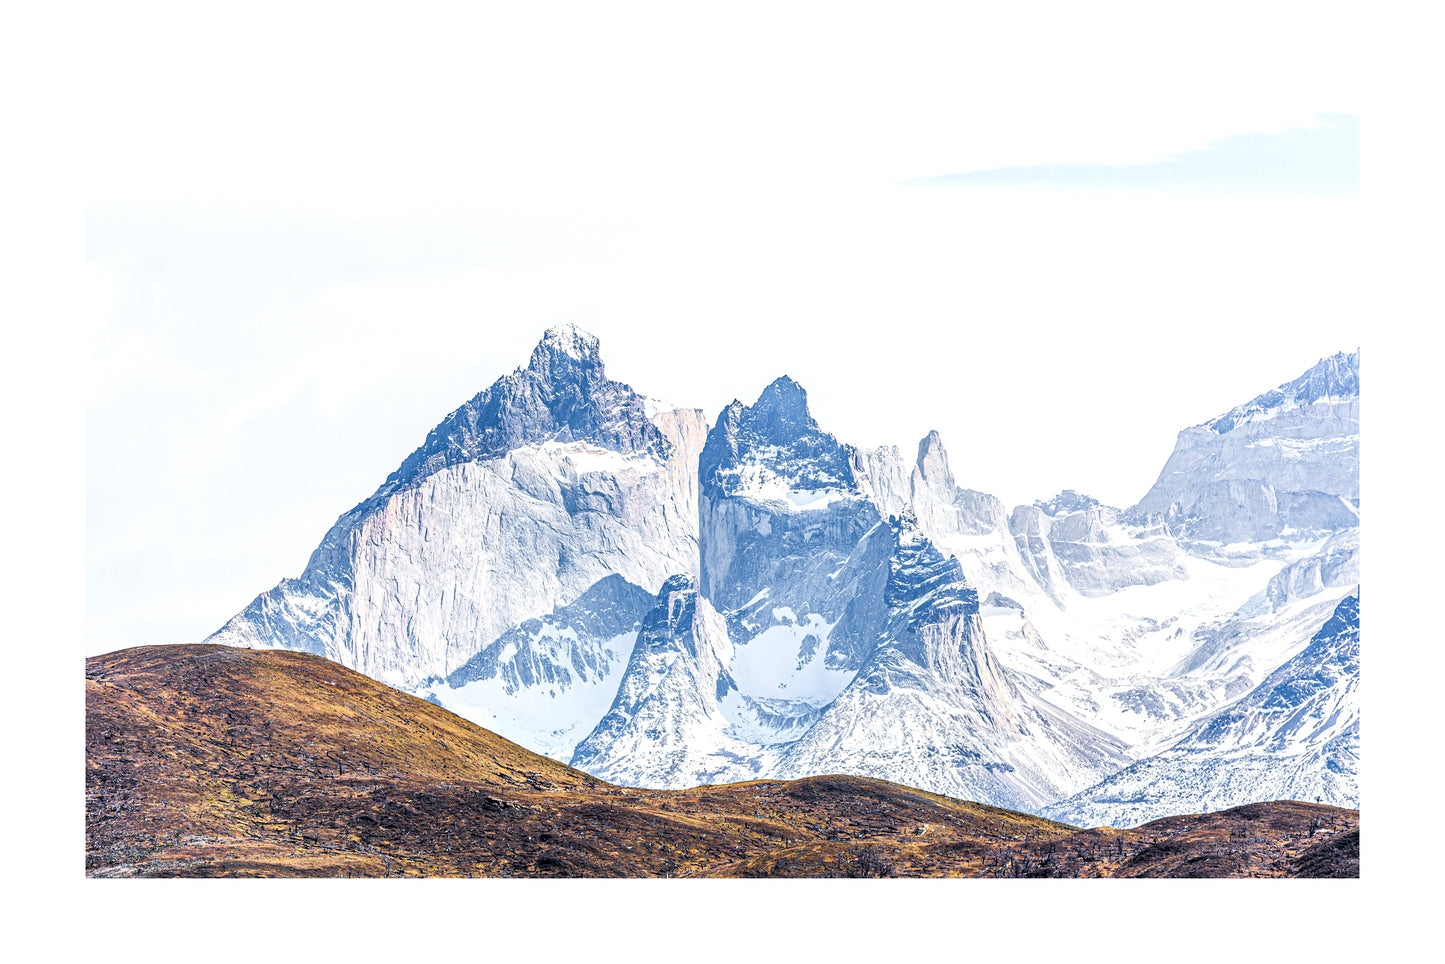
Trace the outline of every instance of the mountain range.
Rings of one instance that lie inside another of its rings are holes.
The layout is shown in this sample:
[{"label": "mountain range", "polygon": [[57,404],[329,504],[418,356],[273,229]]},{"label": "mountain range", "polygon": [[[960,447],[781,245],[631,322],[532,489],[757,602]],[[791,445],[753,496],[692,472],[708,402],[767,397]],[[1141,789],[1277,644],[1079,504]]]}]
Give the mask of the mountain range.
[{"label": "mountain range", "polygon": [[1359,354],[1342,354],[1204,424],[1184,429],[1153,487],[1135,507],[1111,507],[1073,490],[1011,509],[989,494],[959,486],[938,433],[928,433],[910,462],[895,448],[860,449],[818,426],[802,385],[780,376],[751,405],[735,400],[710,423],[701,410],[666,407],[607,377],[597,339],[570,325],[546,331],[528,361],[446,416],[370,497],[337,519],[301,573],[259,596],[206,642],[314,653],[436,703],[525,747],[618,785],[674,789],[745,780],[852,773],[1077,823],[1120,825],[1290,795],[1358,807]]}]

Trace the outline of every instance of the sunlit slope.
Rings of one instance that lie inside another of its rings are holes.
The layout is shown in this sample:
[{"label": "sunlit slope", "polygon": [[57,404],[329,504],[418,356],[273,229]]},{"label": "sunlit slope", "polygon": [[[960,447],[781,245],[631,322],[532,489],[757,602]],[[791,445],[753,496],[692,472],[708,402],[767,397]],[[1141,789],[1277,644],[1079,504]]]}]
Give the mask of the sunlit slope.
[{"label": "sunlit slope", "polygon": [[[1150,831],[1080,830],[1041,818],[857,777],[824,776],[789,782],[765,781],[673,791],[626,790],[532,753],[437,707],[314,655],[210,646],[142,647],[87,660],[86,789],[87,873],[94,876],[501,876],[1114,876],[1148,870],[1132,861],[1166,838]],[[1358,813],[1304,804],[1263,805],[1289,833],[1271,839],[1280,852],[1268,862],[1234,857],[1191,864],[1199,872],[1285,874],[1309,848],[1358,829]],[[1178,863],[1234,832],[1227,814],[1191,824],[1188,840],[1173,846]],[[1338,869],[1337,848],[1310,865]],[[1305,824],[1317,818],[1321,825],[1306,838]]]}]

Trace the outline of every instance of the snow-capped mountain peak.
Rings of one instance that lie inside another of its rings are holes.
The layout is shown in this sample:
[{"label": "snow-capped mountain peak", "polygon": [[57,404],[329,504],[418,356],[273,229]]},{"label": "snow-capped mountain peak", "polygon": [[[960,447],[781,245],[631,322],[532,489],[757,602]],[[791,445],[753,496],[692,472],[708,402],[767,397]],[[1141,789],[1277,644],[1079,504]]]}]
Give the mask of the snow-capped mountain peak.
[{"label": "snow-capped mountain peak", "polygon": [[1174,450],[1154,486],[1126,516],[1136,524],[1161,525],[1195,549],[1212,552],[1217,547],[1282,539],[1300,543],[1359,525],[1359,352],[1322,359],[1300,376],[1211,421],[1180,431]]},{"label": "snow-capped mountain peak", "polygon": [[451,675],[512,627],[571,603],[610,574],[653,593],[670,573],[697,570],[697,459],[706,426],[700,410],[659,412],[629,386],[607,378],[595,337],[570,325],[546,332],[523,367],[504,375],[443,419],[372,497],[339,518],[299,576],[262,595],[213,636],[211,641],[315,651],[394,685],[412,688]]},{"label": "snow-capped mountain peak", "polygon": [[572,323],[565,323],[547,329],[533,352],[529,367],[539,370],[543,357],[555,358],[563,356],[588,364],[600,366],[600,343],[597,337]]},{"label": "snow-capped mountain peak", "polygon": [[[700,558],[701,593],[727,617],[738,641],[743,643],[781,621],[835,626],[851,598],[857,573],[848,564],[864,535],[881,521],[877,506],[869,499],[858,451],[821,429],[808,411],[806,392],[786,375],[767,387],[752,407],[735,402],[722,411],[705,444],[699,462],[700,545],[708,546]],[[856,669],[855,654],[842,662]]]},{"label": "snow-capped mountain peak", "polygon": [[637,639],[611,708],[576,748],[571,763],[615,783],[678,787],[751,777],[757,770],[748,762],[758,749],[729,734],[730,723],[719,705],[720,698],[736,689],[726,670],[734,651],[723,620],[699,593],[693,576],[679,573],[665,580],[652,609],[643,617]]},{"label": "snow-capped mountain peak", "polygon": [[597,338],[571,325],[549,329],[532,352],[528,365],[502,377],[447,416],[387,480],[377,495],[384,495],[428,477],[446,466],[497,458],[520,447],[549,441],[586,442],[626,455],[648,453],[663,461],[671,455],[673,445],[649,415],[647,400],[626,385],[607,378]]},{"label": "snow-capped mountain peak", "polygon": [[1299,377],[1253,399],[1206,423],[1206,427],[1219,434],[1229,432],[1243,421],[1268,419],[1280,413],[1319,403],[1358,398],[1360,392],[1359,377],[1359,351],[1347,354],[1342,352],[1319,361]]},{"label": "snow-capped mountain peak", "polygon": [[[722,411],[705,447],[698,471],[705,491],[739,495],[776,479],[780,491],[799,493],[858,493],[860,461],[855,450],[820,429],[810,413],[805,390],[788,376],[782,376],[765,388],[754,405],[746,406],[736,400]],[[800,504],[812,499],[793,499]]]}]

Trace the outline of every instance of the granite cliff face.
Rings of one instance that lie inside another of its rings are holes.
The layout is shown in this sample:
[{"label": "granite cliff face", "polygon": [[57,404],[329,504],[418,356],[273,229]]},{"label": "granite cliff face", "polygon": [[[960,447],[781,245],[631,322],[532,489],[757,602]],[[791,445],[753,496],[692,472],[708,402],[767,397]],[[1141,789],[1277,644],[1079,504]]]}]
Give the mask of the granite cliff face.
[{"label": "granite cliff face", "polygon": [[1357,586],[1360,581],[1359,558],[1359,528],[1351,528],[1338,533],[1325,540],[1318,550],[1285,566],[1270,580],[1265,589],[1265,595],[1271,610],[1279,610],[1298,600],[1305,599],[1333,589]]},{"label": "granite cliff face", "polygon": [[1060,600],[1061,581],[1084,597],[1107,596],[1133,585],[1151,585],[1168,580],[1188,578],[1180,560],[1182,553],[1174,540],[1163,533],[1123,527],[1118,509],[1099,504],[1097,500],[1066,490],[1048,502],[1016,507],[1008,522],[1029,570],[1053,597]]},{"label": "granite cliff face", "polygon": [[526,367],[504,377],[447,417],[373,496],[337,520],[301,575],[260,596],[207,641],[316,652],[391,685],[410,689],[458,670],[507,629],[576,599],[601,579],[615,574],[653,593],[672,572],[693,570],[697,567],[696,488],[690,477],[706,427],[701,412],[689,409],[647,416],[647,400],[604,376],[596,339],[569,326],[548,331]]},{"label": "granite cliff face", "polygon": [[1011,531],[1009,511],[997,497],[957,485],[947,452],[938,431],[930,431],[919,443],[913,465],[907,464],[896,447],[877,448],[863,453],[873,498],[885,516],[908,514],[935,543],[959,561],[967,578],[974,584],[1007,594],[1026,594],[1041,590],[1020,552],[1018,542]]},{"label": "granite cliff face", "polygon": [[806,645],[829,671],[854,671],[864,655],[845,632],[834,641],[829,636],[857,592],[857,580],[867,574],[849,563],[864,536],[882,520],[870,497],[859,452],[821,430],[809,412],[804,389],[785,376],[770,384],[751,407],[736,401],[722,411],[704,446],[699,463],[700,591],[726,617],[738,645],[746,645],[775,627],[796,638],[793,649]]},{"label": "granite cliff face", "polygon": [[1155,485],[1130,512],[1135,521],[1160,523],[1183,540],[1192,542],[1253,543],[1306,534],[1326,535],[1359,525],[1359,353],[1325,358],[1297,378],[1217,418],[1181,432],[1173,452]]}]

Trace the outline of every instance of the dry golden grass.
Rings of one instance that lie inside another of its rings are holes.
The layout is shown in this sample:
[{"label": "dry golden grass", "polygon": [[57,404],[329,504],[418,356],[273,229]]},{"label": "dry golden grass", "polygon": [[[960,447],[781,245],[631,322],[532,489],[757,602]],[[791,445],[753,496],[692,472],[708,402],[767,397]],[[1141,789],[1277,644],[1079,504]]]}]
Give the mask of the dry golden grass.
[{"label": "dry golden grass", "polygon": [[428,702],[406,695],[316,656],[202,646],[141,647],[87,660],[86,874],[94,876],[1273,876],[1358,875],[1358,812],[1286,801],[1201,816],[1167,818],[1133,830],[1082,830],[1024,814],[864,778],[838,775],[663,791],[618,788],[517,746]]}]

